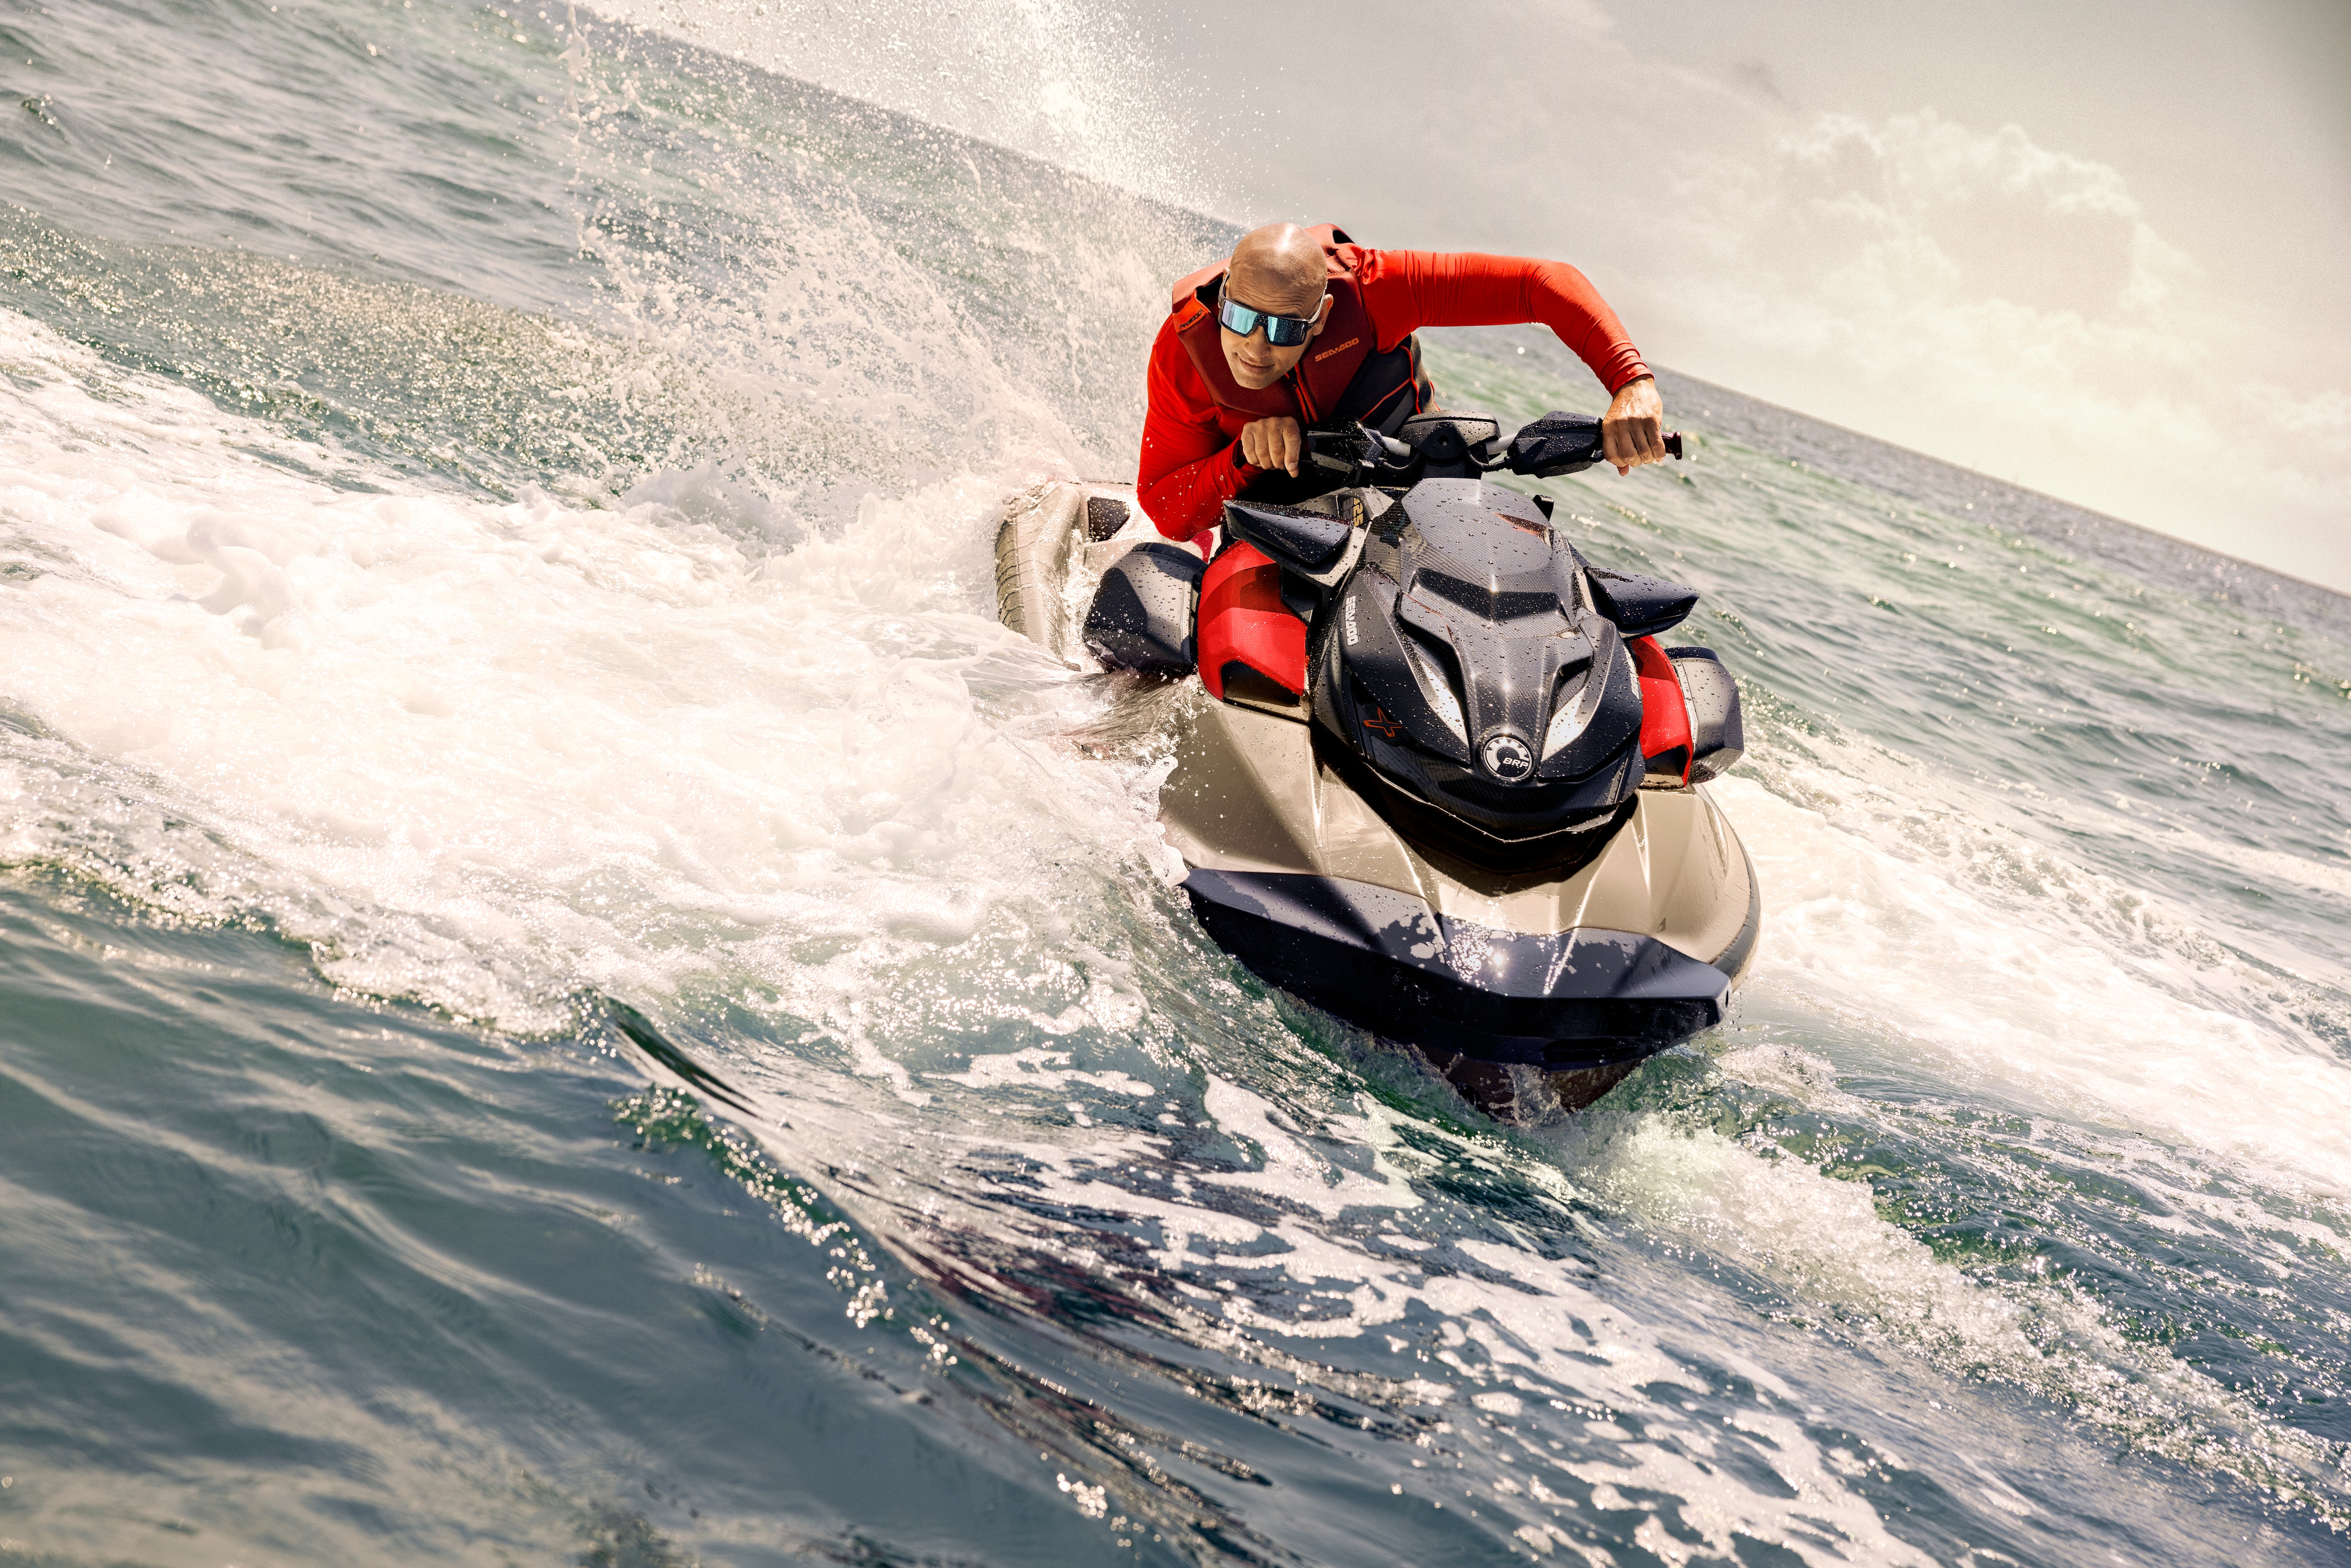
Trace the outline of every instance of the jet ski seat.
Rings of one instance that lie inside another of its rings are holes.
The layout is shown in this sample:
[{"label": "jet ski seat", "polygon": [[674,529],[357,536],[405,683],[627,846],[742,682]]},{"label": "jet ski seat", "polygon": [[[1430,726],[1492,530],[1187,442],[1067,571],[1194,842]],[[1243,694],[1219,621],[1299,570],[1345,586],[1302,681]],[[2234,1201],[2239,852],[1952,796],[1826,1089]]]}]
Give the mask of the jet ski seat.
[{"label": "jet ski seat", "polygon": [[1084,622],[1081,635],[1085,646],[1108,667],[1173,677],[1187,674],[1196,667],[1196,611],[1205,564],[1193,551],[1164,541],[1140,543],[1122,555],[1104,570]]}]

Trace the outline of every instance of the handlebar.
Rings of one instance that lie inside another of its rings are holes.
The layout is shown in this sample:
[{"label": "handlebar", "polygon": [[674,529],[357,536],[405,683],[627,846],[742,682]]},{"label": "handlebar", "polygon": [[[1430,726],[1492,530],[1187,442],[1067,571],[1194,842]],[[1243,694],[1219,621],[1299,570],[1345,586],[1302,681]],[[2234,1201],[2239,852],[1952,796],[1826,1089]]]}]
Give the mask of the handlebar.
[{"label": "handlebar", "polygon": [[[1600,420],[1589,415],[1553,412],[1526,424],[1504,445],[1498,433],[1471,445],[1453,423],[1441,418],[1420,423],[1417,443],[1389,436],[1364,424],[1306,433],[1307,456],[1315,465],[1347,476],[1347,483],[1400,487],[1426,476],[1470,476],[1504,469],[1531,477],[1552,477],[1578,472],[1606,460]],[[1685,456],[1682,433],[1673,431],[1662,439],[1667,455],[1677,462]],[[1490,425],[1482,416],[1476,423]]]}]

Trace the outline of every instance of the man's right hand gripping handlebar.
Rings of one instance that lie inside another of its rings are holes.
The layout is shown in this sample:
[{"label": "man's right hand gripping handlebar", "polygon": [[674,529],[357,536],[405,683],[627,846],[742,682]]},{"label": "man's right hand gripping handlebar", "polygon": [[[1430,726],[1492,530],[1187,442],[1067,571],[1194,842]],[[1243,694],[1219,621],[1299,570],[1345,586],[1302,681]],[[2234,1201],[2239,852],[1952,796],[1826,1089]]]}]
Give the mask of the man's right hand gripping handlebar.
[{"label": "man's right hand gripping handlebar", "polygon": [[1642,376],[1625,383],[1614,394],[1602,420],[1604,459],[1616,467],[1621,476],[1644,464],[1661,462],[1669,455],[1663,425],[1663,405],[1652,377]]}]

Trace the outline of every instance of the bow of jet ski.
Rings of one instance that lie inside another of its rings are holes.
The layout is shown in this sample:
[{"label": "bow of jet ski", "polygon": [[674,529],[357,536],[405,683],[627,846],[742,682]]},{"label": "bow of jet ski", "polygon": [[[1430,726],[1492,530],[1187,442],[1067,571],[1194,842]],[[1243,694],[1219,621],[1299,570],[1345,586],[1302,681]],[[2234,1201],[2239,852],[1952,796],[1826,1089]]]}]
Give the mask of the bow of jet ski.
[{"label": "bow of jet ski", "polygon": [[[1593,1101],[1649,1057],[1718,1022],[1751,962],[1761,918],[1754,869],[1732,826],[1703,786],[1741,754],[1736,685],[1707,650],[1656,643],[1697,598],[1667,583],[1595,568],[1548,528],[1547,507],[1476,474],[1499,465],[1499,431],[1456,417],[1417,433],[1424,447],[1476,449],[1433,465],[1418,451],[1403,483],[1383,487],[1399,443],[1347,454],[1349,486],[1296,506],[1228,505],[1225,550],[1255,550],[1239,568],[1160,538],[1124,486],[1061,482],[1025,493],[1009,506],[997,545],[999,617],[1075,667],[1140,672],[1123,690],[1176,727],[1176,767],[1161,790],[1161,821],[1188,870],[1183,886],[1207,933],[1262,978],[1382,1038],[1415,1049],[1475,1102],[1504,1118],[1530,1119]],[[1528,472],[1572,471],[1540,421],[1514,443]]]}]

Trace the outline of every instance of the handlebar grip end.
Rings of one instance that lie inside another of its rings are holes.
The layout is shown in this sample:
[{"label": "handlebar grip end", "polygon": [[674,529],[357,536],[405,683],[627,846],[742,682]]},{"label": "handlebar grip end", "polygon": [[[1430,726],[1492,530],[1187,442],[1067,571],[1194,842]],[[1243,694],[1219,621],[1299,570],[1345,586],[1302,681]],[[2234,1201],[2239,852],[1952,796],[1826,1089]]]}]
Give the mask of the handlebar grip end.
[{"label": "handlebar grip end", "polygon": [[1683,438],[1681,433],[1674,432],[1665,434],[1663,441],[1664,447],[1670,456],[1677,460],[1681,460],[1684,456]]}]

